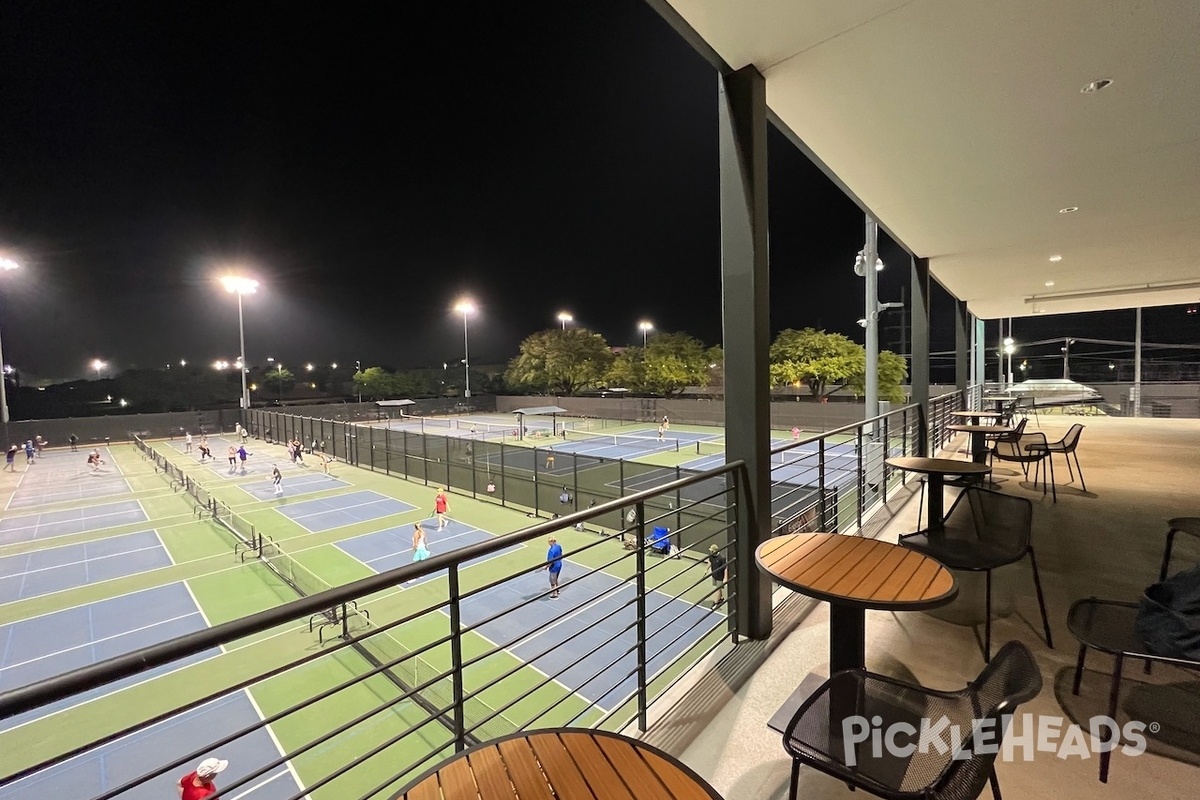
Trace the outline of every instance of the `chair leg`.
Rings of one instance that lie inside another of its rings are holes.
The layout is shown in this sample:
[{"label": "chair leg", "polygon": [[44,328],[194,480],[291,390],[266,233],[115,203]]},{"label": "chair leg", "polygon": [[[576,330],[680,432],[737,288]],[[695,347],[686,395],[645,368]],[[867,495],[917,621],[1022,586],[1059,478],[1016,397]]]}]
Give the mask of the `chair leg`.
[{"label": "chair leg", "polygon": [[1073,683],[1072,692],[1076,696],[1079,694],[1087,649],[1087,644],[1081,644],[1079,648]]},{"label": "chair leg", "polygon": [[992,620],[992,570],[985,570],[986,579],[985,622],[985,662],[990,662],[990,647]]},{"label": "chair leg", "polygon": [[921,530],[921,526],[924,504],[925,482],[924,477],[920,481],[920,488],[918,512],[917,532]]},{"label": "chair leg", "polygon": [[[1123,664],[1123,654],[1116,654],[1114,658],[1114,663],[1110,693],[1108,716],[1116,724],[1121,675]],[[1112,748],[1104,750],[1100,755],[1100,779],[1101,783],[1107,783]],[[1120,735],[1118,730],[1115,736]]]},{"label": "chair leg", "polygon": [[995,800],[1002,800],[997,776],[993,765],[992,769],[989,775],[989,781],[994,799]]},{"label": "chair leg", "polygon": [[789,796],[789,800],[797,800],[798,794],[798,780],[800,763],[798,759],[793,758]]},{"label": "chair leg", "polygon": [[1073,452],[1075,460],[1076,472],[1079,478],[1083,491],[1087,491],[1086,488],[1086,484],[1084,481],[1081,467],[1079,463],[1077,452]]},{"label": "chair leg", "polygon": [[1168,533],[1160,573],[1159,582],[1164,581],[1167,577],[1173,544],[1174,537],[1176,533],[1176,529],[1171,529]]},{"label": "chair leg", "polygon": [[1033,548],[1030,546],[1029,551],[1034,581],[1048,647],[1053,650],[1052,639],[1042,587]]},{"label": "chair leg", "polygon": [[1068,466],[1069,474],[1071,480],[1068,482],[1073,482],[1075,478],[1073,468],[1071,462],[1070,454],[1065,452],[1064,456]]},{"label": "chair leg", "polygon": [[1049,463],[1050,485],[1053,502],[1057,503],[1056,490],[1056,481],[1054,473],[1053,460],[1051,455],[1047,459]]}]

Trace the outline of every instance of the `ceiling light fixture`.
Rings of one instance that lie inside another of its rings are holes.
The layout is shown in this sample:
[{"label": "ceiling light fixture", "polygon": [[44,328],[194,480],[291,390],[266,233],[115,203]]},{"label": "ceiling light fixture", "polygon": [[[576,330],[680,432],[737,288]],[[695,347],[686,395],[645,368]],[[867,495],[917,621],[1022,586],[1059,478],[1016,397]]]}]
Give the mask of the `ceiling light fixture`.
[{"label": "ceiling light fixture", "polygon": [[1191,282],[1158,284],[1142,284],[1134,286],[1116,287],[1087,291],[1056,294],[1049,294],[1035,295],[1024,298],[1024,303],[1034,305],[1057,301],[1088,299],[1128,295],[1176,291],[1184,291],[1200,289],[1200,280]]},{"label": "ceiling light fixture", "polygon": [[1052,287],[1055,285],[1055,281],[1051,280],[1047,280],[1044,285],[1047,287]]},{"label": "ceiling light fixture", "polygon": [[1066,214],[1073,213],[1079,210],[1080,207],[1070,206],[1059,209],[1058,213],[1062,214]]},{"label": "ceiling light fixture", "polygon": [[1110,86],[1114,82],[1110,79],[1106,78],[1102,78],[1091,82],[1083,86],[1080,91],[1084,94],[1088,94],[1095,93]]},{"label": "ceiling light fixture", "polygon": [[1059,263],[1062,259],[1062,255],[1052,255],[1048,260],[1053,263]]}]

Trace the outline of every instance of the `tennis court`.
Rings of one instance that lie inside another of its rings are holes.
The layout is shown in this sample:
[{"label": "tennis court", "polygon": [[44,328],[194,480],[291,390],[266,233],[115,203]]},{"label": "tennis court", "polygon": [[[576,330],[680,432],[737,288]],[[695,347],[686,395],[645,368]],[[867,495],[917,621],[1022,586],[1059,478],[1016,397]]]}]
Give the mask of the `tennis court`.
[{"label": "tennis court", "polygon": [[[771,474],[773,482],[815,487],[820,481],[820,454],[815,444],[802,446],[779,453],[773,453],[771,457]],[[858,452],[854,442],[846,442],[826,446],[824,452],[826,475],[837,475],[857,473],[858,463]],[[713,469],[725,463],[725,454],[705,455],[682,464],[685,469],[700,471]],[[784,444],[787,440],[772,440],[772,448]]]},{"label": "tennis court", "polygon": [[298,502],[278,507],[274,509],[312,534],[413,510],[416,506],[367,490]]},{"label": "tennis court", "polygon": [[147,571],[171,565],[173,562],[156,530],[148,530],[110,537],[104,539],[37,550],[24,554],[0,557],[0,604],[51,593]]},{"label": "tennis court", "polygon": [[[132,776],[145,772],[148,766],[167,762],[261,719],[258,710],[245,692],[237,692],[113,742],[0,789],[0,800],[43,800],[47,798],[84,798],[114,788]],[[280,756],[280,751],[272,736],[265,730],[257,730],[232,742],[229,747],[229,767],[221,775],[221,784],[227,786]],[[282,766],[256,779],[248,786],[227,796],[232,799],[250,795],[256,800],[283,800],[295,796],[301,788],[290,767]],[[187,765],[177,769],[177,775],[162,776],[120,796],[131,800],[160,800],[177,796],[176,780],[195,766]]]},{"label": "tennis court", "polygon": [[[205,628],[206,622],[186,585],[178,582],[9,623],[0,627],[0,691],[16,688],[71,670]],[[84,696],[65,699],[30,712],[0,721],[0,730],[8,730],[30,720],[150,678],[168,670],[164,667],[150,670],[133,679],[108,685]],[[196,655],[168,669],[176,669],[184,663],[192,663],[218,654],[214,651]]]},{"label": "tennis court", "polygon": [[[348,487],[349,483],[324,473],[309,473],[286,478],[283,483],[287,497],[289,497]],[[275,500],[274,484],[272,480],[238,484],[238,488],[256,500]]]},{"label": "tennis court", "polygon": [[80,508],[75,508],[22,516],[9,517],[0,521],[0,545],[39,540],[97,530],[120,525],[144,522],[149,518],[138,500],[127,500]]},{"label": "tennis court", "polygon": [[[569,688],[601,711],[613,710],[630,697],[636,689],[636,630],[635,587],[627,580],[588,567],[570,559],[564,559],[560,598],[549,599],[547,575],[540,571],[521,575],[472,595],[462,602],[462,622],[493,644],[508,643],[508,652]],[[663,667],[724,622],[724,617],[708,609],[654,590],[647,594],[647,648],[650,674]],[[384,572],[412,561],[411,525],[363,535],[337,543],[337,547],[377,572]],[[453,520],[441,533],[429,527],[429,548],[440,554],[493,539],[494,534]],[[487,564],[519,551],[540,563],[545,555],[521,544],[464,563],[463,570],[488,569]],[[471,583],[500,580],[510,572],[501,566],[493,577],[485,573]],[[423,577],[405,586],[445,579],[444,571]]]},{"label": "tennis court", "polygon": [[132,493],[132,488],[112,461],[112,457],[106,447],[101,451],[105,464],[95,471],[87,462],[87,454],[83,452],[43,453],[23,474],[16,490],[7,503],[7,509],[28,508],[51,504],[127,494]]}]

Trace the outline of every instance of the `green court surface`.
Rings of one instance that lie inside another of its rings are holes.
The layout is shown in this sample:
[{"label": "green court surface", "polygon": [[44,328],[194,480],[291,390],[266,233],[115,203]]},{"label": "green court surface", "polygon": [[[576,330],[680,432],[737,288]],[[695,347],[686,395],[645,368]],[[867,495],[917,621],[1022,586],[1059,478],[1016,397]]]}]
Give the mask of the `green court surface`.
[{"label": "green court surface", "polygon": [[[293,600],[297,593],[256,558],[235,558],[233,535],[211,519],[196,516],[192,499],[172,486],[132,444],[111,445],[111,466],[120,471],[131,491],[118,499],[139,501],[147,520],[21,542],[0,537],[0,556],[35,555],[53,547],[102,542],[129,533],[154,529],[171,561],[167,565],[0,603],[0,626],[183,582],[209,627]],[[277,543],[299,565],[330,586],[371,575],[373,571],[334,544],[359,535],[407,525],[430,517],[435,488],[336,462],[329,472],[346,485],[278,500],[259,500],[239,487],[264,481],[264,474],[222,476],[169,442],[150,442],[151,446]],[[318,650],[317,634],[300,620],[229,645],[199,660],[0,732],[0,775],[14,771]],[[547,726],[596,724],[603,714],[591,702],[502,649],[469,666],[463,679],[467,693],[476,695],[467,711],[477,717],[503,705],[505,718]],[[292,768],[305,787],[428,718],[426,712],[407,701],[396,703],[343,734],[293,759]],[[287,752],[401,694],[395,683],[378,675],[270,725],[273,738]],[[351,647],[250,686],[249,693],[261,715],[268,716],[371,669],[367,659]],[[334,781],[312,792],[316,798],[340,798],[378,786],[394,791],[405,776],[390,773],[385,765],[416,763],[410,775],[452,751],[448,728],[429,722],[370,761],[371,768]],[[275,510],[291,504],[365,490],[409,504],[410,510],[314,533]],[[436,576],[411,587],[399,587],[359,601],[375,627],[410,615],[413,609],[445,603],[449,591],[446,576]],[[616,579],[630,579],[636,566],[616,540],[567,529],[559,537],[573,563],[604,570]],[[371,640],[374,656],[393,659],[448,636],[450,616],[441,610],[425,613]],[[451,519],[496,535],[520,529],[535,522],[522,511],[451,494]],[[498,581],[545,560],[544,544],[535,541],[461,570],[463,592]],[[649,579],[663,591],[699,603],[709,589],[704,562],[682,559],[658,562]],[[463,635],[463,654],[468,660],[493,650],[495,645],[476,632]],[[430,668],[443,671],[451,665],[450,645],[443,642],[423,655]],[[286,462],[283,447],[255,441],[252,446],[259,463]],[[37,507],[38,513],[87,508],[113,499],[97,497]],[[19,489],[20,474],[0,476],[0,495],[7,500]],[[676,663],[655,680],[659,685],[674,678],[685,667]],[[721,638],[716,631],[691,647],[694,655]],[[7,511],[5,519],[33,513],[33,509]],[[430,693],[446,697],[446,686],[434,686]],[[599,542],[597,546],[572,556],[571,550]],[[680,461],[695,457],[695,451],[674,454]],[[490,727],[504,731],[504,719]]]}]

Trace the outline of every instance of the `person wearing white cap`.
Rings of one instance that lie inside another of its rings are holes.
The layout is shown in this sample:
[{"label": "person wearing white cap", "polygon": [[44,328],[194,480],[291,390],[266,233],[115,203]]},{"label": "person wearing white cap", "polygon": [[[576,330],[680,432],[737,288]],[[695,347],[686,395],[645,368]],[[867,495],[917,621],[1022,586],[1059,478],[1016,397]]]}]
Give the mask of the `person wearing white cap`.
[{"label": "person wearing white cap", "polygon": [[217,790],[213,778],[228,766],[228,761],[216,758],[208,758],[199,763],[196,770],[182,777],[178,784],[179,797],[183,800],[201,800],[216,794]]}]

